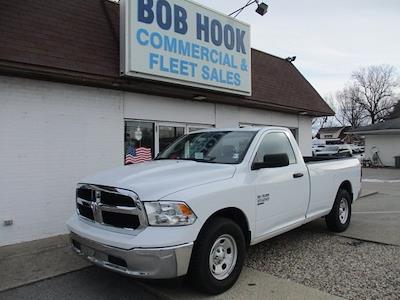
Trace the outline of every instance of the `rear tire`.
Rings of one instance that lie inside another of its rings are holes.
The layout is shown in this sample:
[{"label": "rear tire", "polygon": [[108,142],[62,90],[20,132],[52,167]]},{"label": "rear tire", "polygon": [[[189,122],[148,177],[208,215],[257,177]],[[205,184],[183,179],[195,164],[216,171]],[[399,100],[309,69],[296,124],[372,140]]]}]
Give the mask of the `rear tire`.
[{"label": "rear tire", "polygon": [[351,215],[351,197],[348,191],[344,189],[339,189],[338,193],[337,193],[335,201],[331,211],[325,218],[328,229],[334,232],[341,232],[345,231],[348,227],[350,223]]},{"label": "rear tire", "polygon": [[246,254],[246,246],[245,237],[242,230],[239,225],[230,219],[221,217],[217,217],[209,221],[201,231],[195,243],[189,269],[188,278],[193,286],[203,292],[211,294],[219,294],[227,290],[234,285],[240,275]]}]

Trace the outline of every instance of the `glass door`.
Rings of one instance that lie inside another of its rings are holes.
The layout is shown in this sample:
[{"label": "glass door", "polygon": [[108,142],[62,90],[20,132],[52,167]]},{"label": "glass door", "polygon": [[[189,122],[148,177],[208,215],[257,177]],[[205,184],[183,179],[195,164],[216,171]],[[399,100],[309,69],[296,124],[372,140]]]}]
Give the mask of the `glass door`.
[{"label": "glass door", "polygon": [[189,133],[199,130],[210,128],[214,127],[210,125],[194,124],[190,124],[188,125],[187,126],[187,133]]},{"label": "glass door", "polygon": [[158,126],[158,153],[162,152],[163,150],[178,138],[183,135],[185,134],[185,124],[162,123],[161,123]]}]

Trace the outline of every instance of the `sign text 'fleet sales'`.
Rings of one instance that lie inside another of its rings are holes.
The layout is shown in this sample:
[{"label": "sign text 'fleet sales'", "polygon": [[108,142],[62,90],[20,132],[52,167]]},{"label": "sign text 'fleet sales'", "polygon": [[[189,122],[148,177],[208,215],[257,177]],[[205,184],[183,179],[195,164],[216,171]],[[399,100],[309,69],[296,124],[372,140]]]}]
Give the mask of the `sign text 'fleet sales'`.
[{"label": "sign text 'fleet sales'", "polygon": [[123,75],[139,77],[191,86],[245,95],[251,95],[251,62],[250,29],[248,25],[187,0],[121,0],[121,71]]}]

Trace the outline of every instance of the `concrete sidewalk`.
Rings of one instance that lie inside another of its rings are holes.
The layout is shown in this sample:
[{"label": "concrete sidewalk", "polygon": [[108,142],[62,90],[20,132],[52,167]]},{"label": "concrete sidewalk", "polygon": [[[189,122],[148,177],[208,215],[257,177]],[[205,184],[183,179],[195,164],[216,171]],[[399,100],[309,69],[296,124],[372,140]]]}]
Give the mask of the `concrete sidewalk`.
[{"label": "concrete sidewalk", "polygon": [[376,179],[381,181],[400,180],[400,169],[388,168],[363,168],[363,179],[371,180],[372,179]]},{"label": "concrete sidewalk", "polygon": [[66,234],[55,237],[7,246],[0,247],[0,291],[16,287],[59,275],[84,268],[90,265],[90,264],[72,252],[69,245],[69,238]]},{"label": "concrete sidewalk", "polygon": [[174,282],[159,282],[154,286],[158,291],[172,299],[182,300],[189,299],[213,299],[217,300],[228,299],[274,299],[278,300],[285,299],[308,300],[318,299],[331,300],[338,300],[343,298],[331,295],[313,288],[298,284],[288,280],[281,279],[264,272],[261,272],[251,268],[244,268],[238,282],[228,291],[220,295],[212,296],[201,294],[193,290],[185,284],[182,280]]},{"label": "concrete sidewalk", "polygon": [[[380,182],[362,182],[363,194],[367,191],[374,191],[376,192],[359,199],[353,206],[351,225],[346,231],[339,234],[342,236],[364,240],[400,246],[400,183]],[[387,179],[397,178],[396,177],[400,170],[395,170],[389,169],[390,172],[386,172]],[[371,175],[381,178],[385,176],[376,176],[376,173]]]},{"label": "concrete sidewalk", "polygon": [[[155,295],[159,295],[159,299],[248,299],[342,299],[321,291],[286,280],[249,268],[245,268],[239,280],[234,287],[224,294],[213,297],[195,292],[184,283],[182,279],[172,280],[145,281],[134,279],[92,267],[93,271],[86,271],[70,272],[84,269],[90,265],[71,251],[67,236],[59,236],[57,237],[9,246],[0,247],[0,298],[2,298],[1,291],[7,290],[2,294],[9,299],[19,295],[23,298],[34,299],[28,295],[35,295],[40,298],[49,299],[53,296],[58,295],[65,289],[84,279],[87,274],[91,274],[90,289],[77,285],[77,289],[83,289],[78,291],[70,291],[67,298],[77,295],[85,294],[85,299],[99,299],[98,291],[104,290],[103,284],[108,275],[113,283],[118,282],[120,298],[128,297],[133,285],[135,290],[140,290],[141,294],[150,296],[153,300]],[[49,280],[41,281],[41,280],[50,278]],[[45,287],[46,291],[41,291]]]}]

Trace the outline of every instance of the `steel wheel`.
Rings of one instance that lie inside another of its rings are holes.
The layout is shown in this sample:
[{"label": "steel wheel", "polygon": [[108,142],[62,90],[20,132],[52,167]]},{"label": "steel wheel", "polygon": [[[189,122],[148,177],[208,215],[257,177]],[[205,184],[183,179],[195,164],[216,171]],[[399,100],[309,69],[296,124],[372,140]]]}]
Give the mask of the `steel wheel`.
[{"label": "steel wheel", "polygon": [[215,279],[219,280],[223,280],[229,276],[233,270],[236,264],[238,252],[236,242],[232,236],[228,234],[223,234],[215,241],[211,249],[209,256],[209,266],[211,273]]},{"label": "steel wheel", "polygon": [[325,217],[326,223],[329,229],[334,232],[342,232],[346,230],[350,224],[352,207],[351,206],[352,195],[350,194],[348,190],[343,189],[339,189],[337,194],[332,208],[330,213]]},{"label": "steel wheel", "polygon": [[345,224],[347,221],[349,213],[349,207],[348,202],[346,198],[342,198],[339,205],[339,219],[341,223],[341,224]]}]

